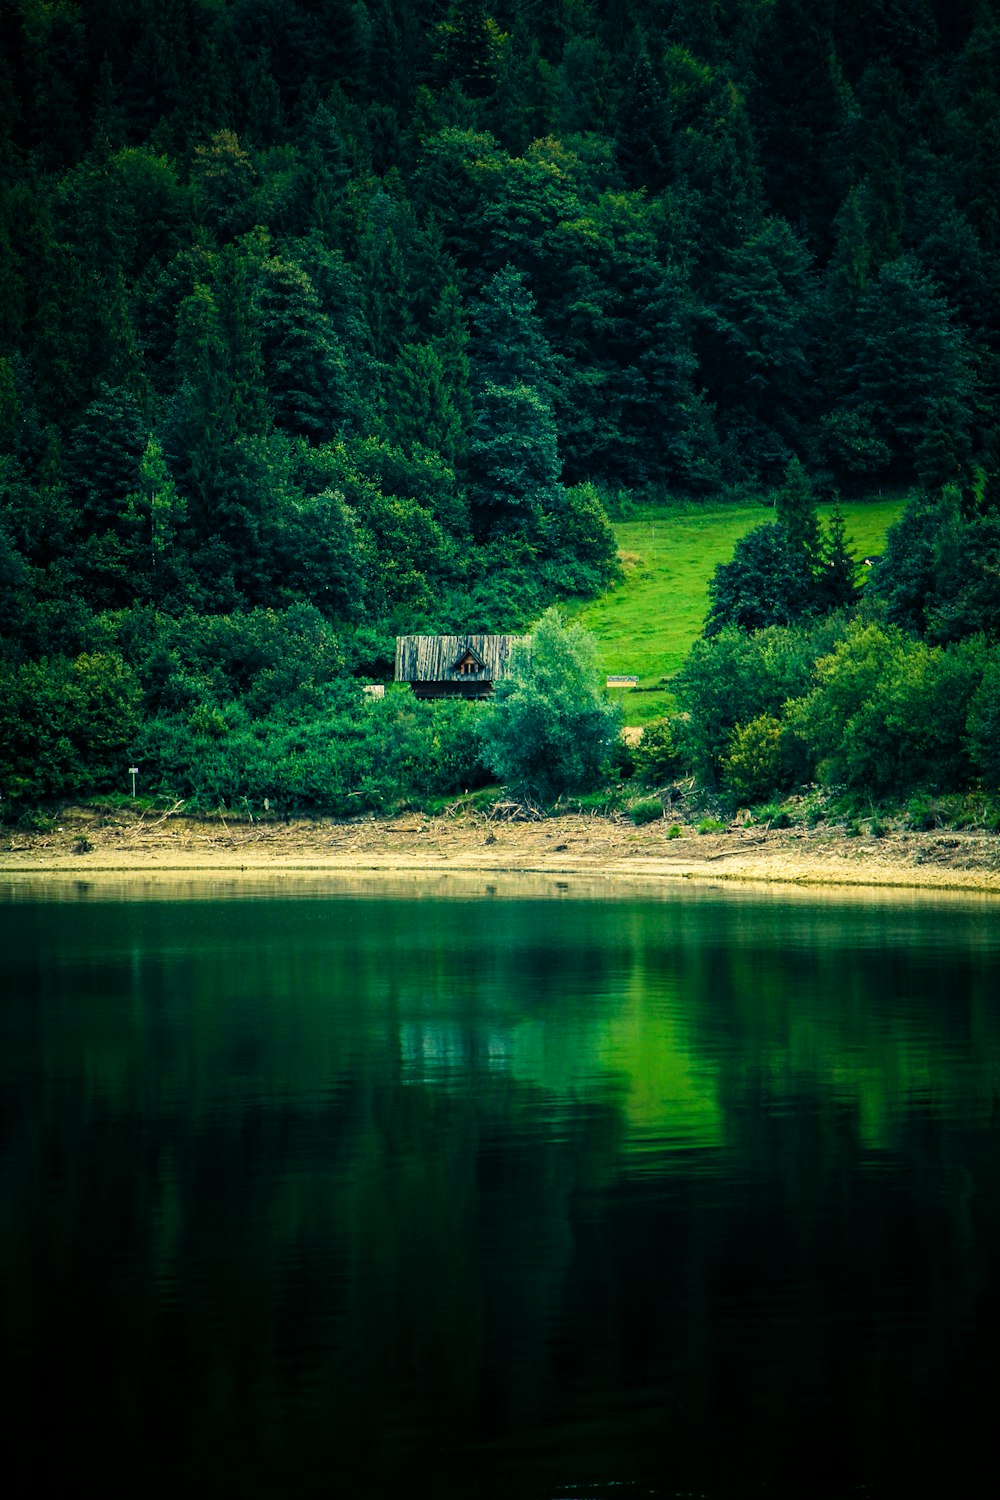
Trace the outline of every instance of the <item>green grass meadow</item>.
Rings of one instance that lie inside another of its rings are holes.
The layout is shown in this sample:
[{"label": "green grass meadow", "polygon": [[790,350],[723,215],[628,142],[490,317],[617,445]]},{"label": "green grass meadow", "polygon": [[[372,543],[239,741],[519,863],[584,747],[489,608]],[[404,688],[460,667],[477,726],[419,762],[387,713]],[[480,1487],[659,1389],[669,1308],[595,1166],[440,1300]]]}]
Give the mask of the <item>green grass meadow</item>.
[{"label": "green grass meadow", "polygon": [[[638,688],[611,692],[622,701],[626,724],[639,725],[665,712],[673,702],[666,683],[682,662],[702,629],[708,606],[708,583],[717,564],[729,560],[737,541],[754,526],[773,519],[773,510],[759,503],[714,507],[660,507],[647,509],[614,524],[622,562],[623,578],[603,595],[571,612],[598,641],[600,663],[604,673],[638,676]],[[903,497],[842,503],[852,550],[859,559],[882,550],[885,532],[903,509]],[[818,506],[820,517],[827,522],[835,507]]]}]

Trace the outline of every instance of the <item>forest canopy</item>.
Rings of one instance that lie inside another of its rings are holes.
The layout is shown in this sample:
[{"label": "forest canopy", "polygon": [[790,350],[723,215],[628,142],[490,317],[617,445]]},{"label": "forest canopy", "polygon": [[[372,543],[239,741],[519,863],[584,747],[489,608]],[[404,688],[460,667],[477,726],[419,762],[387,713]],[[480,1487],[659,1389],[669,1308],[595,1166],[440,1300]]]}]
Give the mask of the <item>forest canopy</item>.
[{"label": "forest canopy", "polygon": [[[942,644],[996,624],[988,583],[995,565],[1000,253],[1000,26],[990,0],[496,0],[2,0],[0,7],[0,667],[6,686],[0,776],[38,794],[103,787],[139,751],[177,784],[178,747],[255,736],[272,747],[297,725],[340,722],[352,678],[385,676],[395,630],[520,630],[555,600],[594,592],[614,580],[617,554],[605,507],[623,491],[697,498],[778,491],[795,475],[820,497],[912,488],[921,498],[884,588],[889,624]],[[818,579],[828,607],[852,602],[853,578],[833,574],[833,552],[782,584],[786,618],[758,618],[754,578],[788,551],[777,532],[756,538],[730,578],[752,626],[811,618]],[[982,561],[982,588],[956,576],[956,538]],[[735,606],[716,601],[715,630],[728,629]]]}]

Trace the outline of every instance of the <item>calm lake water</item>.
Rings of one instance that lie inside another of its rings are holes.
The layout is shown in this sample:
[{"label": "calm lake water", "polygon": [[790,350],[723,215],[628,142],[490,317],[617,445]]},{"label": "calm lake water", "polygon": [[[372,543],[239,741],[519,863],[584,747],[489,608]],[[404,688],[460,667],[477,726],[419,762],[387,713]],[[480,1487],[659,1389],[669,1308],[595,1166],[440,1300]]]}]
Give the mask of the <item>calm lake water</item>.
[{"label": "calm lake water", "polygon": [[301,886],[124,899],[85,885],[0,891],[0,1407],[6,1493],[72,1492],[96,1476],[104,1493],[568,1497],[897,1495],[921,1478],[954,1495],[994,1463],[1000,1373],[1000,902],[858,896],[843,900],[695,890],[521,893],[515,884],[470,884],[455,895]]}]

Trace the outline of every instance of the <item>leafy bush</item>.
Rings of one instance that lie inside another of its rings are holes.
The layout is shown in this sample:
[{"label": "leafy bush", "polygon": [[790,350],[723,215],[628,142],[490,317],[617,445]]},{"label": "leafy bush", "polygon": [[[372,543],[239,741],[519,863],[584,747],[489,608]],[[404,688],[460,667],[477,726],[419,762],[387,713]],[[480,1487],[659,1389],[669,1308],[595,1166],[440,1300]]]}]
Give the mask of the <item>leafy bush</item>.
[{"label": "leafy bush", "polygon": [[909,800],[906,807],[906,827],[916,831],[928,831],[940,825],[940,818],[938,809],[930,799],[923,795],[916,795]]},{"label": "leafy bush", "polygon": [[139,688],[134,675],[115,652],[93,652],[72,659],[59,657],[13,666],[0,664],[0,776],[10,797],[77,795],[110,788],[126,779],[131,740],[138,722]]},{"label": "leafy bush", "polygon": [[711,639],[696,642],[675,681],[675,692],[686,713],[674,721],[674,738],[685,762],[707,786],[716,785],[735,727],[765,715],[780,718],[786,701],[804,695],[812,685],[814,664],[844,635],[845,623],[834,616],[806,630],[773,627],[750,635],[730,627]]},{"label": "leafy bush", "polygon": [[530,650],[523,651],[511,677],[498,682],[479,726],[484,763],[517,794],[547,799],[567,790],[585,790],[599,780],[618,734],[619,710],[605,701],[599,688],[595,646],[591,637],[578,625],[565,626],[557,609],[549,609],[534,629]]},{"label": "leafy bush", "polygon": [[356,686],[342,690],[324,713],[295,722],[250,719],[238,704],[221,711],[202,706],[188,718],[161,716],[146,723],[136,737],[136,751],[146,781],[161,793],[184,798],[203,808],[244,804],[256,812],[267,802],[278,812],[320,812],[340,816],[393,807],[407,799],[451,795],[482,785],[485,778],[476,731],[481,706],[458,701],[417,702],[407,688],[390,691],[383,700],[367,700]]},{"label": "leafy bush", "polygon": [[1000,789],[1000,648],[995,647],[985,665],[981,681],[971,700],[967,717],[968,747],[972,761],[988,787]]},{"label": "leafy bush", "polygon": [[670,719],[663,717],[652,720],[644,726],[641,737],[632,748],[632,758],[636,776],[648,785],[660,785],[676,775],[681,763],[675,743],[673,727]]},{"label": "leafy bush", "polygon": [[781,781],[781,745],[782,731],[780,722],[773,715],[763,714],[744,725],[737,725],[732,734],[729,752],[723,764],[722,779],[726,788],[744,801],[757,802],[774,791]]},{"label": "leafy bush", "polygon": [[790,811],[780,804],[771,803],[758,808],[755,817],[758,822],[763,823],[770,827],[778,829],[784,829],[792,826],[794,820]]},{"label": "leafy bush", "polygon": [[937,789],[965,786],[971,773],[965,725],[984,670],[987,647],[980,636],[944,649],[910,639],[894,628],[857,621],[829,655],[817,662],[815,687],[785,715],[811,759],[819,780],[882,796],[897,795],[921,786]]},{"label": "leafy bush", "polygon": [[644,825],[663,817],[663,806],[659,799],[654,797],[649,797],[637,801],[631,804],[628,810],[628,815],[631,821],[637,826]]}]

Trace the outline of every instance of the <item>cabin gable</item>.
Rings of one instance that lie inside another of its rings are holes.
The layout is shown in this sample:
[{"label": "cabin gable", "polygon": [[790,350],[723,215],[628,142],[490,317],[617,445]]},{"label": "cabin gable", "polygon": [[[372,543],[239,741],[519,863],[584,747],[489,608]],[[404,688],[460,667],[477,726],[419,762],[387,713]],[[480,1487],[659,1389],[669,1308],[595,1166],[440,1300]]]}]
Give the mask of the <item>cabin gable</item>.
[{"label": "cabin gable", "polygon": [[530,637],[473,634],[464,636],[403,636],[396,639],[395,681],[410,683],[416,696],[422,698],[449,696],[479,697],[491,693],[494,681],[510,675],[515,652],[530,646]]}]

